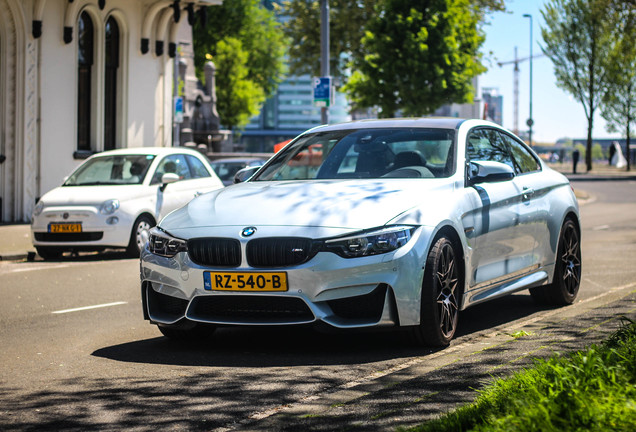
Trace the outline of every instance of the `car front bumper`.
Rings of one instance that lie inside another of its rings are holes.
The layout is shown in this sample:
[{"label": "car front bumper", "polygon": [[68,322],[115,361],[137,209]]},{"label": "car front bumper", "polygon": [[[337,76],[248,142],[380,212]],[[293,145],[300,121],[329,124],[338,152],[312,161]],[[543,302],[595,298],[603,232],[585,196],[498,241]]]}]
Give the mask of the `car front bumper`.
[{"label": "car front bumper", "polygon": [[[296,325],[322,322],[337,328],[350,328],[415,325],[419,323],[421,289],[427,245],[428,230],[418,229],[408,244],[392,252],[380,255],[347,259],[330,252],[320,252],[307,262],[293,267],[259,269],[242,266],[233,269],[204,267],[194,263],[186,252],[180,252],[171,259],[153,254],[146,248],[142,253],[140,265],[142,296],[145,318],[158,325],[181,325],[186,321],[223,325]],[[205,287],[204,272],[255,272],[253,273],[286,272],[289,289],[281,292],[238,291],[216,291]]]},{"label": "car front bumper", "polygon": [[[32,242],[34,246],[48,246],[73,249],[73,248],[96,249],[107,247],[126,247],[129,243],[133,221],[131,217],[125,213],[118,211],[110,215],[102,215],[97,208],[91,206],[73,207],[62,206],[58,207],[46,207],[42,213],[32,218],[31,226]],[[58,233],[52,232],[52,225],[61,224],[78,224],[82,230],[75,232],[64,232]]]}]

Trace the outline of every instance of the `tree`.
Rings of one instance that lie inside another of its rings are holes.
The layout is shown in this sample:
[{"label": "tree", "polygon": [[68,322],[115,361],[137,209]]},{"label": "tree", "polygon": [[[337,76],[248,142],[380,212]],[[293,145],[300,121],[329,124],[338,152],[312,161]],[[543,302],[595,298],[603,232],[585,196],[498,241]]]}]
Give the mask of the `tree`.
[{"label": "tree", "polygon": [[[353,59],[363,59],[365,54],[361,47],[361,42],[364,37],[367,23],[378,14],[382,14],[382,10],[375,8],[378,0],[329,0],[330,32],[330,69],[331,75],[343,81],[348,79],[348,63]],[[289,54],[290,73],[296,75],[308,74],[315,76],[320,76],[320,2],[315,0],[289,0],[282,3],[283,7],[282,15],[289,18],[284,25],[284,31],[291,42]],[[493,11],[505,11],[504,0],[471,0],[472,10],[479,18],[483,22],[485,15]]]},{"label": "tree", "polygon": [[471,102],[473,95],[472,79],[486,69],[481,65],[479,49],[485,37],[478,27],[480,16],[475,12],[468,0],[384,0],[377,2],[375,12],[367,22],[365,34],[361,41],[361,46],[364,56],[355,56],[351,63],[353,72],[344,88],[356,108],[380,106],[380,117],[392,117],[399,111],[404,114],[416,116],[431,113],[443,104]]},{"label": "tree", "polygon": [[[320,55],[321,51],[320,26],[320,2],[315,0],[288,0],[283,3],[283,15],[289,17],[284,26],[284,32],[291,41],[289,52],[289,61],[290,73],[294,75],[307,75],[320,76]],[[361,55],[360,46],[365,24],[373,14],[375,1],[369,0],[329,0],[330,38],[330,71],[332,76],[341,79],[346,79],[347,64],[352,57]]]},{"label": "tree", "polygon": [[553,63],[558,86],[575,97],[582,104],[588,121],[587,142],[585,156],[587,172],[592,169],[592,136],[594,115],[607,89],[609,58],[614,38],[613,32],[616,22],[616,18],[610,7],[612,0],[551,0],[541,12],[546,25],[540,29],[545,44],[542,48],[544,54],[550,58]]},{"label": "tree", "polygon": [[235,38],[228,37],[217,43],[215,60],[217,69],[216,80],[222,83],[217,89],[217,107],[224,125],[231,129],[236,126],[240,127],[248,123],[250,118],[258,114],[261,105],[265,99],[264,90],[252,80],[247,79],[249,72],[247,65],[249,53],[243,49],[241,41]]},{"label": "tree", "polygon": [[632,126],[636,126],[636,9],[632,6],[625,3],[618,6],[618,13],[621,18],[618,22],[620,27],[616,34],[618,38],[611,55],[608,84],[608,89],[603,99],[602,115],[607,122],[607,131],[612,132],[619,132],[624,133],[626,140],[626,147],[627,171],[631,170],[630,138]]},{"label": "tree", "polygon": [[[266,97],[274,94],[286,71],[285,57],[288,44],[281,27],[273,12],[262,6],[260,0],[233,0],[223,2],[222,6],[213,6],[206,9],[208,21],[214,25],[203,26],[198,20],[193,27],[193,42],[197,74],[201,79],[206,58],[211,55],[218,72],[216,78],[219,115],[222,123],[228,127],[233,126],[242,127],[250,120],[244,116],[257,114]],[[242,67],[247,71],[241,70],[242,77],[240,81],[229,66],[221,63],[227,61],[236,64],[237,59],[232,59],[230,55],[219,56],[220,41],[225,50],[229,46],[236,46],[236,41],[240,42],[242,57],[246,57]],[[235,85],[243,80],[251,82],[239,85],[241,89],[253,95],[247,99],[254,105],[250,106],[232,101],[222,101],[223,94],[233,90],[224,89],[230,85]],[[254,86],[259,87],[263,96],[259,98],[252,97],[257,93]],[[230,123],[229,119],[246,119],[237,123]],[[245,109],[241,112],[227,111],[229,109]],[[225,75],[220,74],[220,70],[226,71]]]}]

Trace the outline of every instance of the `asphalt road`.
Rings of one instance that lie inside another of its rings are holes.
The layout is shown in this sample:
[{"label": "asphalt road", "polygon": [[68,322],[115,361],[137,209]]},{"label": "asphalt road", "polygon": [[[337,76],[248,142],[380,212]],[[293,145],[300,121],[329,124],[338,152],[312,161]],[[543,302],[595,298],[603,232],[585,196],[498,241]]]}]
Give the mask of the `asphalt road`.
[{"label": "asphalt road", "polygon": [[[474,390],[492,375],[507,373],[528,363],[533,355],[543,356],[597,341],[618,325],[618,315],[634,316],[636,281],[636,182],[628,179],[621,181],[574,181],[574,187],[589,192],[592,198],[582,206],[584,278],[577,304],[560,310],[536,307],[525,292],[466,310],[460,316],[459,335],[448,350],[436,351],[413,347],[406,337],[393,333],[320,333],[307,329],[222,329],[200,346],[182,346],[166,339],[141,317],[138,262],[114,253],[83,256],[58,262],[0,262],[0,430],[209,430],[213,431],[252,430],[393,430],[398,424],[415,424],[476,396]],[[531,337],[511,338],[520,329]]]}]

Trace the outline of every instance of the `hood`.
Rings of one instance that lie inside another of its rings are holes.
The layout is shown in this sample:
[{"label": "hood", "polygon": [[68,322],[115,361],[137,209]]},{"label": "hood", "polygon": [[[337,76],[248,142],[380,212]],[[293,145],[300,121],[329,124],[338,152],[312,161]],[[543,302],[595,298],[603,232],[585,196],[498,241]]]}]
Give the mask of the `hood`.
[{"label": "hood", "polygon": [[445,194],[453,185],[449,179],[406,180],[400,179],[380,180],[346,180],[263,182],[247,182],[211,192],[194,199],[186,206],[166,216],[160,224],[164,229],[175,230],[199,227],[230,226],[273,226],[298,227],[323,227],[349,229],[364,229],[384,225],[401,214],[433,198],[431,194]]},{"label": "hood", "polygon": [[117,199],[121,202],[127,200],[136,198],[144,194],[145,190],[147,195],[147,188],[142,185],[125,185],[113,186],[108,185],[104,186],[70,186],[58,187],[46,193],[41,199],[46,206],[92,206],[99,205],[110,199]]}]

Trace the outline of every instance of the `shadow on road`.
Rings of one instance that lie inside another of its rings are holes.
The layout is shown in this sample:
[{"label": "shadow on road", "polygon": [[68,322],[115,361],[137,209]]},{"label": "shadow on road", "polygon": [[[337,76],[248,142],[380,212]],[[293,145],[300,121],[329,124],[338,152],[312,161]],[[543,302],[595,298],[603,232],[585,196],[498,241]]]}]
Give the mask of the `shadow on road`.
[{"label": "shadow on road", "polygon": [[[261,327],[255,328],[219,328],[210,338],[188,344],[176,342],[163,337],[141,340],[102,348],[92,352],[94,356],[125,362],[187,366],[268,368],[272,367],[346,365],[363,364],[426,355],[440,350],[432,347],[418,347],[412,341],[407,331],[338,331],[324,332],[308,327]],[[465,310],[460,315],[460,323],[455,343],[461,343],[463,338],[515,320],[527,317],[544,309],[534,304],[529,295],[524,293],[503,298]]]},{"label": "shadow on road", "polygon": [[[237,429],[259,423],[259,413],[299,402],[310,396],[338,389],[346,382],[359,379],[377,370],[355,364],[390,360],[377,365],[380,371],[403,363],[403,357],[429,355],[433,350],[410,346],[392,333],[320,333],[306,329],[222,329],[206,344],[187,348],[161,337],[105,347],[94,352],[93,356],[114,360],[108,377],[98,378],[87,376],[61,380],[36,392],[25,393],[0,385],[0,431],[44,430],[69,431],[134,429],[139,431],[174,430],[208,431],[235,425]],[[519,352],[543,353],[532,344],[546,345],[537,335],[530,335],[512,343],[497,344],[445,365],[442,373],[436,369],[429,373],[412,377],[398,386],[387,386],[363,396],[352,405],[345,404],[335,417],[303,416],[265,419],[260,430],[283,431],[323,431],[344,430],[350,425],[365,421],[370,431],[393,430],[396,424],[419,422],[475,397],[475,389],[498,374],[508,373],[513,366],[509,359],[515,359],[514,368],[531,363],[531,358],[519,357]],[[469,309],[462,314],[462,327],[455,344],[481,331],[490,331],[493,326],[528,317],[539,310],[527,294],[519,294]],[[606,321],[615,311],[609,310],[597,315],[577,318],[568,325],[546,322],[544,330],[562,343],[552,348],[568,351],[584,343],[594,334],[585,330]],[[117,373],[119,362],[135,362],[133,376]],[[159,377],[154,375],[150,364],[169,365]],[[192,370],[180,366],[200,366]]]}]

